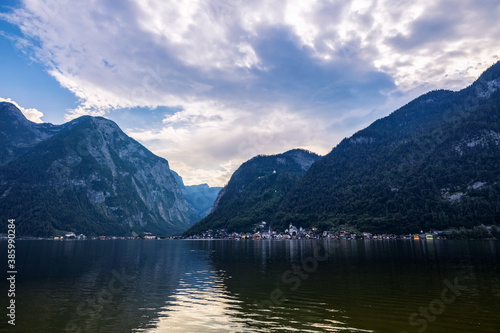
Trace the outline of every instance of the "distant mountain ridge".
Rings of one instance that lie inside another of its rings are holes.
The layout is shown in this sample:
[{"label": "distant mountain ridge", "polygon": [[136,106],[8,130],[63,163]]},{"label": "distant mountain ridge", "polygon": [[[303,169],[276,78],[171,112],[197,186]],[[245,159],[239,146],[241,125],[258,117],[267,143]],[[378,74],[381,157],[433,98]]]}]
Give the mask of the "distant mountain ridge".
[{"label": "distant mountain ridge", "polygon": [[46,236],[68,231],[90,235],[129,235],[149,232],[161,235],[180,234],[197,220],[197,213],[184,197],[181,189],[175,180],[166,160],[155,155],[127,135],[113,122],[104,118],[84,116],[60,126],[31,123],[12,103],[0,103],[0,137],[2,141],[2,164],[0,168],[0,216],[16,219],[16,232],[20,235]]},{"label": "distant mountain ridge", "polygon": [[208,215],[212,209],[214,203],[222,187],[211,187],[207,184],[193,185],[185,185],[182,178],[175,171],[171,170],[172,173],[183,194],[184,197],[188,203],[193,209],[196,213],[196,220],[198,221]]}]

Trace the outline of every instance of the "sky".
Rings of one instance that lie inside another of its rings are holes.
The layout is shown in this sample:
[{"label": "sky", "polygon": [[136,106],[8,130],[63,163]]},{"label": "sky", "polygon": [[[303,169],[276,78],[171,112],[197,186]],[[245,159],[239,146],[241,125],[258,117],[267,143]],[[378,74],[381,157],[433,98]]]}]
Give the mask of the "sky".
[{"label": "sky", "polygon": [[264,1],[230,0],[119,0],[4,0],[0,6],[0,100],[15,101],[30,120],[60,124],[82,115],[104,116],[114,121],[127,133],[156,154],[167,159],[172,169],[178,172],[189,185],[207,183],[212,186],[223,186],[240,164],[258,154],[278,154],[294,148],[303,148],[324,155],[342,140],[428,91],[438,89],[460,90],[471,84],[481,73],[500,59],[500,2],[496,0],[268,0]]}]

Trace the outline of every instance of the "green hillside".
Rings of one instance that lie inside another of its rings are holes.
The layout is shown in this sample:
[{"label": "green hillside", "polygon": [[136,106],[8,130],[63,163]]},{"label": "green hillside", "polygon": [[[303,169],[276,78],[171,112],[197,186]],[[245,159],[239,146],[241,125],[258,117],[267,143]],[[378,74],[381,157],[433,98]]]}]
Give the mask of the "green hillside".
[{"label": "green hillside", "polygon": [[279,155],[266,156],[262,155],[255,157],[241,165],[235,172],[228,183],[220,193],[212,213],[190,228],[184,235],[191,235],[200,233],[210,229],[226,229],[230,231],[248,231],[253,229],[255,225],[264,220],[267,221],[274,216],[283,198],[305,173],[311,164],[321,157],[305,150],[295,149]]},{"label": "green hillside", "polygon": [[285,198],[276,217],[277,225],[283,227],[291,223],[304,226],[315,225],[325,229],[347,224],[360,230],[398,233],[463,226],[470,227],[480,224],[500,223],[500,62],[483,74],[473,85],[459,92],[443,91],[434,91],[420,97],[388,116],[375,122],[367,128],[344,140],[321,160],[314,164],[296,186]]}]

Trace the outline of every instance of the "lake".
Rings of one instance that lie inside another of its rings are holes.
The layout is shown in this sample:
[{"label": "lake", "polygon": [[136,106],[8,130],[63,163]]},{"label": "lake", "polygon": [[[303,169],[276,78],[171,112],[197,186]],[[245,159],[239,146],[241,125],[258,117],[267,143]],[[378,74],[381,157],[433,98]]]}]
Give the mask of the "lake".
[{"label": "lake", "polygon": [[[274,241],[252,240],[120,240],[94,241],[17,241],[16,326],[9,326],[4,313],[0,330],[11,332],[295,332],[500,332],[500,241],[402,240],[292,240]],[[8,286],[4,277],[1,291],[6,312]],[[0,247],[6,258],[7,242],[1,241]],[[2,275],[7,271],[5,258],[3,266]]]}]

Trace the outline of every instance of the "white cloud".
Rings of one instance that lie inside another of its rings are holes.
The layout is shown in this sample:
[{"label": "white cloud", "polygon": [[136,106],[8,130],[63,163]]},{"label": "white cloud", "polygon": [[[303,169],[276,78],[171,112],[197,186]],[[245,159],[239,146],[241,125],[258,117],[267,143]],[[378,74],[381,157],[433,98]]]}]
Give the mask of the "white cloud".
[{"label": "white cloud", "polygon": [[[95,109],[102,113],[109,109],[138,106],[181,105],[187,101],[199,100],[204,101],[217,95],[217,85],[227,84],[252,85],[254,76],[247,69],[263,69],[274,64],[263,64],[255,47],[264,36],[262,30],[271,27],[289,27],[301,44],[312,49],[319,58],[337,61],[341,58],[369,61],[366,68],[389,74],[403,89],[412,89],[419,81],[455,87],[456,83],[443,74],[460,71],[465,81],[473,79],[489,64],[493,63],[500,52],[496,37],[500,31],[500,26],[491,24],[500,12],[499,6],[490,1],[482,0],[483,5],[466,1],[355,0],[339,3],[315,0],[307,1],[285,0],[271,2],[213,1],[125,1],[118,5],[111,1],[96,2],[88,0],[75,3],[65,0],[50,1],[24,0],[24,7],[2,17],[19,26],[28,40],[38,41],[34,58],[46,65],[50,73],[65,87],[72,91],[82,102],[77,114]],[[431,28],[437,28],[438,39],[416,30],[426,24]],[[448,27],[449,33],[440,35],[443,26]]]},{"label": "white cloud", "polygon": [[24,115],[27,119],[33,122],[38,123],[43,123],[43,120],[40,119],[45,115],[42,112],[34,108],[24,108],[22,107],[17,103],[9,98],[4,98],[0,97],[0,102],[8,102],[14,104]]},{"label": "white cloud", "polygon": [[[327,132],[324,125],[320,121],[308,120],[299,112],[289,112],[283,107],[278,106],[266,113],[238,113],[224,106],[214,105],[197,105],[172,116],[168,116],[164,119],[165,127],[158,130],[127,130],[129,135],[148,146],[152,151],[161,156],[167,156],[172,168],[182,175],[186,184],[207,183],[213,185],[223,185],[240,164],[258,154],[274,154],[298,147],[307,149],[324,154],[329,151],[330,142],[343,138],[337,132],[326,136],[321,135]],[[209,119],[200,121],[199,117],[209,117]]]},{"label": "white cloud", "polygon": [[[22,7],[0,17],[18,26],[24,35],[18,38],[25,51],[31,42],[31,57],[46,66],[48,72],[80,99],[79,106],[67,114],[67,120],[84,114],[104,115],[112,109],[167,106],[180,111],[166,116],[161,130],[133,129],[131,134],[171,162],[188,182],[204,179],[218,184],[240,162],[258,153],[276,153],[296,146],[309,147],[321,153],[327,152],[342,138],[390,111],[421,93],[436,88],[458,89],[466,86],[500,56],[499,26],[500,6],[496,0],[463,1],[441,0],[436,1],[384,0],[322,1],[279,0],[275,1],[211,0],[207,1],[137,0],[112,1],[24,0]],[[270,130],[268,124],[279,110],[285,110],[284,126]]]}]

